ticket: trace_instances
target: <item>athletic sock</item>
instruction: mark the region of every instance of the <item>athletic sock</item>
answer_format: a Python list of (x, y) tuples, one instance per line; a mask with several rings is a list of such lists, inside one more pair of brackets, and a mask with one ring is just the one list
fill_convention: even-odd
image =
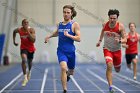
[(25, 74), (24, 77), (24, 79), (29, 80), (27, 78), (27, 74)]

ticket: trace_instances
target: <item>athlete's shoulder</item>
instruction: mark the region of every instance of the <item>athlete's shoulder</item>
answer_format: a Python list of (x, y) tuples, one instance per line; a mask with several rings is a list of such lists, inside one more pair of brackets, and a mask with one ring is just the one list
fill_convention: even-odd
[(108, 21), (102, 23), (102, 29), (103, 27), (102, 31), (105, 27), (109, 22), (110, 21)]
[(17, 28), (18, 31), (22, 31), (23, 27), (23, 26)]
[(140, 34), (136, 32), (135, 32), (137, 37), (140, 39)]
[(73, 20), (72, 25), (76, 26), (80, 26), (78, 22), (74, 21)]
[(18, 27), (14, 29), (14, 32), (18, 33), (20, 31), (21, 27)]
[(108, 22), (103, 22), (102, 25), (102, 27), (106, 27), (104, 26), (109, 22), (107, 21)]
[(118, 23), (120, 27), (124, 27), (124, 24), (120, 22), (116, 22)]
[(77, 28), (80, 29), (80, 26), (78, 22), (74, 22), (72, 25), (73, 27), (77, 29)]
[(74, 26), (75, 25), (79, 25), (79, 23), (75, 21), (73, 21)]
[(36, 30), (34, 28), (29, 26), (28, 28), (31, 30)]
[(119, 30), (122, 31), (124, 31), (125, 27), (124, 29), (124, 24), (120, 22), (118, 22), (119, 26)]

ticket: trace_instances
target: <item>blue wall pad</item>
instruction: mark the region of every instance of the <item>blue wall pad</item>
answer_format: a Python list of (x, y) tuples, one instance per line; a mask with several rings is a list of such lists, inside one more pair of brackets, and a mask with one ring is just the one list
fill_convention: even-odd
[(3, 48), (4, 48), (5, 37), (5, 34), (0, 34), (0, 65), (2, 61)]

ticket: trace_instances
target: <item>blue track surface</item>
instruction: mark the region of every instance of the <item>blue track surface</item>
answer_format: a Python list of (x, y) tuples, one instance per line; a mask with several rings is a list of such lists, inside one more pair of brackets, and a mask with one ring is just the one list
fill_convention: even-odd
[[(22, 73), (21, 66), (20, 64), (16, 64), (16, 65), (9, 69), (4, 72), (0, 72), (0, 89), (1, 93), (62, 93), (62, 89), (60, 77), (60, 69), (58, 64), (45, 64), (37, 63), (39, 64), (34, 64), (33, 66), (31, 79), (30, 80), (25, 87), (22, 87), (21, 84), (23, 78)], [(68, 93), (109, 93), (108, 91), (108, 87), (105, 75), (105, 64), (77, 64), (74, 75), (68, 83)], [(137, 81), (134, 81), (133, 79), (133, 75), (132, 71), (128, 71), (126, 70), (126, 66), (124, 63), (122, 66), (121, 72), (118, 74), (113, 71), (113, 83), (115, 91), (115, 93), (140, 93), (140, 68), (139, 70), (140, 64), (138, 67), (138, 74)]]

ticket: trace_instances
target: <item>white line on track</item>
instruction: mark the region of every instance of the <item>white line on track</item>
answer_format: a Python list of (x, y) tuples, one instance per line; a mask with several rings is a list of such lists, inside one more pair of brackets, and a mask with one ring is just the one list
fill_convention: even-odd
[(19, 78), (24, 74), (22, 72), (20, 73), (10, 82), (1, 90), (0, 89), (0, 93), (1, 93), (7, 88), (11, 85)]
[(44, 91), (44, 89), (47, 77), (48, 71), (48, 69), (45, 69), (45, 71), (43, 79), (41, 88), (40, 93), (43, 93)]
[[(98, 75), (91, 71), (92, 70), (87, 69), (87, 72), (94, 76), (105, 83), (108, 84), (108, 82)], [(126, 93), (124, 91), (113, 85), (114, 88), (118, 90), (122, 93)]]
[(57, 93), (56, 83), (56, 79), (54, 78), (56, 78), (55, 73), (55, 67), (53, 67), (53, 73), (52, 71), (53, 77), (53, 81), (54, 89), (54, 93)]
[[(129, 70), (128, 68), (127, 72), (133, 73), (133, 70)], [(137, 74), (138, 75), (140, 76), (140, 73), (138, 71)]]
[(91, 80), (78, 69), (77, 69), (80, 75), (82, 76), (93, 85), (102, 93), (106, 93), (98, 86)]
[(81, 88), (72, 75), (70, 75), (70, 77), (74, 83), (80, 91), (82, 93), (84, 93), (83, 89)]
[(125, 76), (118, 73), (113, 73), (113, 74), (118, 76), (124, 79), (135, 83), (140, 85), (140, 82), (137, 81), (129, 78)]

